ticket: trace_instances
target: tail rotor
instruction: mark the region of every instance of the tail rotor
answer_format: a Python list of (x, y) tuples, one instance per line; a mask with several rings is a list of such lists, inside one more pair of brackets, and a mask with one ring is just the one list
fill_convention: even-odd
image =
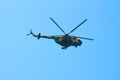
[(30, 33), (29, 33), (25, 36), (28, 36), (34, 33), (32, 31), (30, 28)]

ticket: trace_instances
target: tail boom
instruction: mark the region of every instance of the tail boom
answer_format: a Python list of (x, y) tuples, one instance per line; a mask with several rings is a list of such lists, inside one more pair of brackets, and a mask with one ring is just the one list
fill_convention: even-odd
[(29, 32), (26, 36), (32, 35), (33, 37), (37, 37), (37, 39), (44, 38), (51, 39), (55, 39), (57, 37), (55, 36), (41, 36), (41, 33), (40, 33), (37, 35), (33, 33), (31, 29), (30, 30), (30, 34)]

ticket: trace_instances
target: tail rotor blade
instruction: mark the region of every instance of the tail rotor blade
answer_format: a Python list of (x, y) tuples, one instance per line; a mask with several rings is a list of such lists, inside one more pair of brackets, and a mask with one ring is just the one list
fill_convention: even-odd
[(77, 28), (87, 21), (87, 19), (85, 19), (85, 20), (72, 30), (67, 34), (69, 34), (76, 30)]
[(32, 35), (30, 34), (32, 33), (28, 33), (28, 34), (25, 35), (27, 36)]
[(66, 34), (64, 30), (54, 21), (54, 18), (53, 20), (50, 16), (50, 18), (57, 26), (64, 34)]

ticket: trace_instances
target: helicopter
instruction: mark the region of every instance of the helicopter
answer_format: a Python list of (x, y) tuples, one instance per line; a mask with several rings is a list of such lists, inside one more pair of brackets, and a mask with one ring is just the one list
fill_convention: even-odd
[(50, 17), (50, 18), (53, 22), (54, 23), (55, 23), (58, 28), (65, 34), (63, 35), (49, 36), (42, 36), (40, 32), (38, 35), (37, 35), (33, 33), (31, 29), (30, 28), (30, 33), (29, 33), (25, 36), (32, 35), (33, 37), (37, 37), (37, 39), (44, 38), (48, 39), (52, 39), (58, 44), (63, 47), (60, 49), (66, 49), (71, 46), (73, 46), (77, 48), (79, 46), (81, 46), (82, 42), (80, 39), (90, 40), (94, 40), (94, 39), (82, 37), (74, 36), (68, 34), (70, 34), (74, 31), (80, 26), (88, 20), (86, 19), (83, 21), (77, 26), (68, 33), (67, 33), (58, 25), (54, 19)]

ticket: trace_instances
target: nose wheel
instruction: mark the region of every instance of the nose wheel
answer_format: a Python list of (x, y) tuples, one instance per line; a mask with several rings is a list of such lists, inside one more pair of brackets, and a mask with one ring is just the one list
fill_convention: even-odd
[(79, 46), (76, 45), (75, 47), (77, 48)]
[(68, 46), (64, 46), (60, 49), (64, 49), (68, 48)]

